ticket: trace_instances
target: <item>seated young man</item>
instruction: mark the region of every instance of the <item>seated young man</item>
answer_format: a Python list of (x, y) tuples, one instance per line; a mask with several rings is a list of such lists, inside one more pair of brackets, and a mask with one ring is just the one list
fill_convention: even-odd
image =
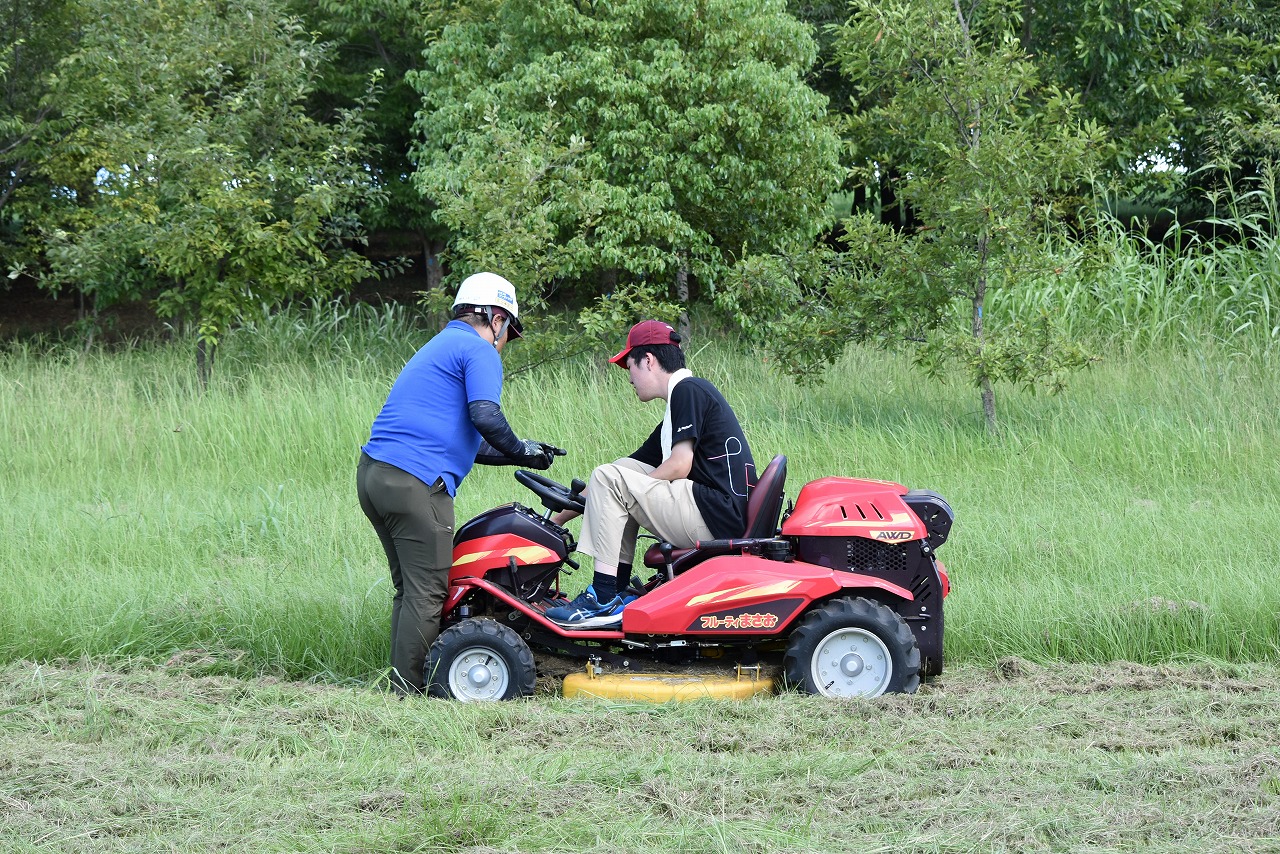
[[(665, 416), (645, 442), (630, 456), (594, 469), (585, 493), (585, 506), (578, 550), (595, 558), (594, 582), (574, 600), (548, 608), (545, 615), (564, 626), (596, 628), (620, 624), (627, 584), (640, 527), (679, 548), (692, 548), (698, 541), (741, 536), (744, 530), (749, 488), (756, 476), (752, 454), (735, 413), (713, 384), (687, 371), (679, 336), (667, 323), (648, 319), (632, 327), (625, 347), (609, 361), (626, 369), (639, 401), (664, 400)], [(560, 525), (579, 514), (565, 510), (554, 517)]]

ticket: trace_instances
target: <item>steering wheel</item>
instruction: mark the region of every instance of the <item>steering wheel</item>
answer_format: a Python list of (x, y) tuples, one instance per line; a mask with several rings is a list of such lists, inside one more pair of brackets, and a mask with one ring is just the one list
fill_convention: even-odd
[(572, 483), (572, 488), (563, 485), (544, 476), (531, 471), (521, 469), (514, 472), (515, 479), (539, 497), (543, 506), (552, 511), (570, 510), (579, 513), (584, 512), (585, 502), (581, 495), (586, 484), (576, 478)]

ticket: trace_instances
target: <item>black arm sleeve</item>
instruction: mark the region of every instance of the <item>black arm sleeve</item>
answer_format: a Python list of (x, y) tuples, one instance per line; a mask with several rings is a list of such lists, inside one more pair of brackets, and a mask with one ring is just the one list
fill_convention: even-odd
[(497, 403), (492, 401), (483, 400), (470, 402), (468, 407), (470, 420), (485, 441), (478, 456), (492, 456), (499, 454), (511, 460), (519, 460), (526, 456), (524, 443), (514, 434)]
[(492, 466), (503, 466), (512, 465), (514, 461), (505, 455), (500, 453), (487, 442), (482, 440), (480, 448), (475, 459), (476, 464)]

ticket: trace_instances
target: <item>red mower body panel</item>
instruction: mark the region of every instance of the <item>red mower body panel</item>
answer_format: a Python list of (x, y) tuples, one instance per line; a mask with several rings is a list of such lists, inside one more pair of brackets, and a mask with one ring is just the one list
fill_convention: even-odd
[(511, 534), (501, 534), (484, 537), (454, 546), (450, 578), (470, 576), (483, 577), (488, 570), (507, 566), (510, 559), (515, 559), (517, 565), (544, 564), (558, 561), (560, 557), (554, 550), (523, 537)]
[(895, 482), (835, 477), (827, 477), (807, 483), (800, 491), (794, 509), (780, 527), (782, 536), (812, 536), (861, 537), (880, 542), (893, 543), (924, 539), (927, 535), (925, 524), (902, 499), (909, 489)]
[(796, 560), (833, 570), (841, 577), (847, 573), (882, 579), (910, 592), (910, 597), (893, 606), (914, 631), (924, 660), (923, 673), (942, 672), (942, 600), (950, 593), (950, 580), (934, 552), (947, 539), (953, 514), (936, 492), (908, 490), (904, 485), (890, 481), (837, 477), (827, 477), (810, 482), (800, 489), (793, 509), (781, 524), (780, 535), (793, 541)]
[(836, 576), (829, 569), (800, 562), (781, 562), (750, 555), (726, 555), (708, 559), (628, 605), (623, 614), (622, 629), (625, 634), (681, 635), (772, 635), (782, 633), (797, 615), (806, 610), (810, 604), (851, 588), (873, 588), (909, 602), (913, 595), (904, 588), (883, 579), (849, 573)]

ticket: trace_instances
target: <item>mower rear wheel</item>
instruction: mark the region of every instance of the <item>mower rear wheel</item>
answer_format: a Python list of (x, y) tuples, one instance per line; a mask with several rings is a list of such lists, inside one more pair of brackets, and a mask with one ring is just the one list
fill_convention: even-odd
[(489, 619), (465, 619), (441, 633), (432, 646), (424, 675), (431, 696), (457, 699), (464, 702), (507, 700), (533, 694), (536, 676), (535, 662), (528, 646), (513, 629)]
[(792, 634), (784, 658), (784, 675), (788, 684), (808, 693), (842, 698), (879, 696), (884, 693), (914, 693), (919, 686), (921, 657), (914, 635), (901, 616), (888, 607), (864, 598), (841, 598), (827, 603), (806, 616)]

